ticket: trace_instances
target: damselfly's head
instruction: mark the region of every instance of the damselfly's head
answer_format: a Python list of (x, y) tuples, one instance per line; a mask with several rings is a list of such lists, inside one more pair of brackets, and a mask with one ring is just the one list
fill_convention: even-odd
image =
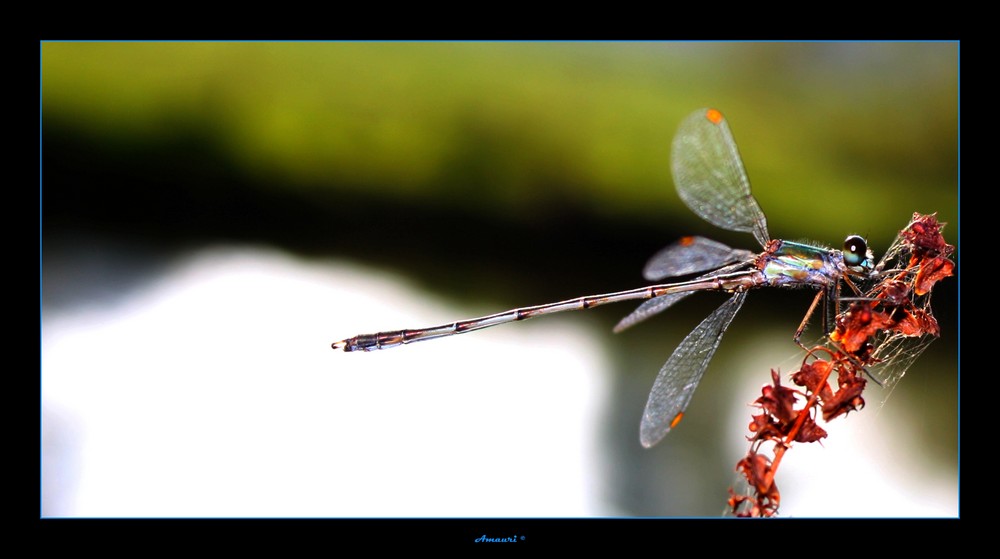
[(874, 270), (874, 256), (872, 251), (868, 249), (866, 240), (862, 237), (857, 235), (850, 235), (845, 240), (842, 252), (845, 265), (853, 272), (867, 276), (872, 274)]

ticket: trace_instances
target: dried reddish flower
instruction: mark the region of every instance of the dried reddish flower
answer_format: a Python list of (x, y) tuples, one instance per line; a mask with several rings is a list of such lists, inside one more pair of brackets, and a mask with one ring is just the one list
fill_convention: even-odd
[(950, 260), (941, 256), (928, 259), (921, 263), (920, 269), (916, 277), (914, 290), (917, 295), (924, 295), (930, 292), (934, 284), (941, 279), (953, 275), (954, 267), (954, 263)]
[[(830, 343), (809, 349), (799, 369), (791, 375), (792, 383), (804, 388), (804, 392), (782, 386), (778, 372), (771, 370), (771, 383), (762, 387), (762, 395), (754, 403), (762, 412), (754, 415), (749, 425), (751, 446), (747, 455), (736, 465), (751, 490), (751, 494), (741, 495), (730, 489), (729, 507), (737, 516), (771, 516), (777, 513), (780, 497), (774, 478), (781, 460), (793, 442), (817, 442), (828, 434), (815, 420), (819, 412), (825, 422), (865, 407), (863, 392), (867, 384), (868, 368), (877, 366), (900, 355), (901, 340), (938, 336), (940, 327), (931, 312), (928, 295), (936, 282), (954, 274), (954, 263), (948, 259), (955, 247), (946, 243), (940, 232), (944, 225), (938, 222), (935, 215), (914, 214), (913, 218), (887, 253), (885, 260), (878, 269), (883, 275), (876, 285), (837, 316), (835, 330), (829, 334)], [(759, 452), (764, 442), (773, 443), (774, 459)], [(838, 376), (832, 384), (830, 378), (835, 370)], [(884, 268), (886, 263), (901, 266)], [(917, 353), (906, 354), (911, 360)]]

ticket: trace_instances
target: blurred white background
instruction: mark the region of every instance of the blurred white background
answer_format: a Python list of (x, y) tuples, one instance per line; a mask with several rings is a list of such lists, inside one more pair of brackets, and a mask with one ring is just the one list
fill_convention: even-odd
[[(632, 475), (614, 455), (609, 436), (637, 449), (642, 399), (615, 433), (607, 427), (614, 369), (601, 349), (612, 333), (589, 331), (577, 312), (510, 325), (472, 334), (371, 353), (336, 353), (328, 345), (341, 337), (393, 328), (429, 326), (498, 310), (454, 308), (375, 270), (329, 261), (303, 261), (274, 250), (215, 246), (179, 259), (158, 279), (108, 304), (108, 298), (61, 307), (43, 316), (43, 516), (128, 517), (313, 517), (540, 517), (617, 516), (614, 477)], [(779, 471), (783, 516), (950, 516), (958, 514), (954, 474), (926, 467), (918, 434), (907, 429), (916, 423), (891, 402), (878, 413), (875, 406), (828, 425), (831, 437), (821, 445), (797, 445)], [(746, 448), (747, 402), (760, 393), (761, 372), (774, 365), (773, 354), (763, 351), (753, 357), (738, 355), (751, 373), (741, 378), (725, 414), (733, 465)], [(662, 445), (639, 455), (643, 462), (671, 452), (657, 477), (682, 479), (699, 468), (698, 459)], [(794, 356), (786, 339), (775, 354)], [(689, 415), (706, 416), (696, 400)], [(725, 486), (715, 488), (721, 513)], [(728, 375), (731, 371), (710, 369), (709, 375)]]

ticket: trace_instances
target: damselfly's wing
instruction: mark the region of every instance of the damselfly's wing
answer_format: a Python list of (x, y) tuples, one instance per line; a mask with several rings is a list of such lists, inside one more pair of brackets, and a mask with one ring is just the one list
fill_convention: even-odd
[(693, 395), (727, 328), (745, 300), (747, 292), (740, 292), (735, 294), (726, 302), (699, 324), (680, 344), (661, 369), (652, 387), (640, 426), (640, 440), (642, 445), (648, 448), (658, 443), (680, 420)]
[(750, 184), (735, 142), (723, 115), (715, 109), (701, 109), (683, 120), (673, 141), (671, 162), (674, 181), (679, 195), (692, 211), (704, 219), (723, 229), (752, 233), (761, 245), (765, 247), (770, 238), (767, 229), (765, 216), (751, 193)]
[(668, 277), (675, 277), (717, 269), (736, 262), (752, 260), (756, 255), (751, 251), (731, 248), (722, 243), (699, 236), (689, 236), (681, 239), (656, 253), (647, 263), (642, 274), (648, 281), (658, 281)]
[[(705, 271), (722, 272), (721, 268), (731, 264), (751, 262), (756, 255), (750, 251), (739, 249), (733, 249), (719, 242), (702, 237), (690, 236), (681, 239), (658, 252), (649, 261), (644, 270), (644, 276), (647, 280), (656, 281), (669, 277), (676, 277)], [(613, 330), (617, 333), (662, 311), (695, 292), (682, 292), (669, 294), (654, 298), (641, 304), (638, 308), (619, 322)]]
[(677, 293), (673, 293), (654, 298), (644, 302), (631, 313), (619, 321), (613, 329), (613, 332), (618, 333), (636, 324), (664, 311), (681, 300), (691, 295), (696, 292), (681, 292)]

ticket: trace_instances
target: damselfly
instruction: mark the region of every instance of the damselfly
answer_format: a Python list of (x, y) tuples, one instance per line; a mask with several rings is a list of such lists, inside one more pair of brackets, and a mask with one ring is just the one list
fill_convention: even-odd
[(742, 306), (749, 290), (762, 287), (811, 287), (819, 291), (796, 335), (796, 341), (815, 305), (824, 303), (824, 332), (831, 330), (837, 310), (841, 280), (851, 285), (850, 278), (867, 279), (875, 273), (872, 255), (861, 236), (848, 236), (842, 251), (769, 238), (764, 215), (752, 193), (738, 150), (723, 114), (716, 109), (701, 109), (683, 120), (673, 141), (671, 163), (675, 185), (682, 200), (700, 217), (723, 229), (752, 233), (765, 250), (758, 254), (699, 237), (686, 237), (653, 256), (643, 272), (648, 281), (701, 273), (694, 279), (522, 308), (439, 326), (360, 335), (333, 343), (332, 348), (347, 351), (369, 351), (458, 334), (553, 313), (590, 308), (616, 302), (649, 299), (614, 328), (617, 332), (664, 310), (696, 291), (723, 291), (733, 295), (705, 319), (678, 345), (655, 379), (640, 426), (640, 442), (648, 448), (660, 441), (682, 418), (694, 392), (731, 321)]

